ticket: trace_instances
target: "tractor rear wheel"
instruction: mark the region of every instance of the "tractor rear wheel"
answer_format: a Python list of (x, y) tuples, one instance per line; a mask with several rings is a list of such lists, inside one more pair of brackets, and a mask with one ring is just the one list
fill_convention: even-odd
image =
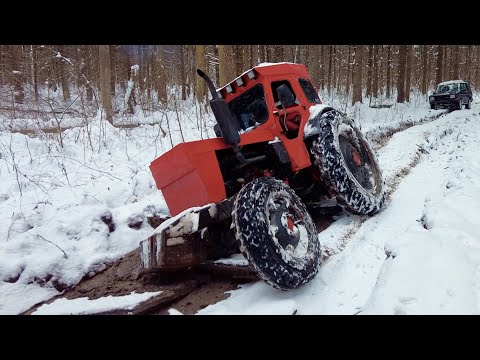
[(275, 288), (284, 290), (293, 289), (305, 284), (316, 276), (320, 262), (320, 246), (315, 225), (304, 204), (291, 188), (280, 181), (269, 177), (264, 178), (257, 178), (243, 187), (237, 196), (232, 214), (236, 237), (240, 244), (240, 250), (260, 277)]
[(312, 142), (310, 150), (315, 160), (315, 164), (328, 188), (337, 201), (350, 212), (363, 215), (372, 215), (377, 212), (383, 207), (385, 200), (382, 175), (376, 158), (366, 139), (354, 123), (335, 110), (332, 110), (321, 115), (323, 118), (320, 133)]

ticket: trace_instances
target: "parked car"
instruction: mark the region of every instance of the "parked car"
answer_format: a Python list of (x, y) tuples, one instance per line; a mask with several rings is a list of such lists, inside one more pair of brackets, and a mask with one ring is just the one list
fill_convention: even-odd
[(451, 80), (453, 81), (448, 81), (438, 84), (436, 89), (429, 97), (431, 109), (448, 108), (452, 110), (456, 109), (460, 110), (463, 106), (467, 109), (471, 109), (472, 97), (472, 93), (471, 88), (468, 82), (461, 80)]

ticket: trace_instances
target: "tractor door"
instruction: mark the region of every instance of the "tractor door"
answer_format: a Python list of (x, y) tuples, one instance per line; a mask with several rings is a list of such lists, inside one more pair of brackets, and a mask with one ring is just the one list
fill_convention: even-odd
[[(279, 112), (278, 120), (281, 127), (285, 135), (289, 139), (293, 139), (298, 137), (302, 116), (300, 109), (300, 104), (299, 100), (292, 87), (288, 80), (283, 80), (279, 81), (275, 81), (271, 83), (272, 93), (274, 98), (274, 102), (276, 107)], [(277, 89), (282, 86), (287, 86), (289, 90), (293, 95), (295, 99), (295, 102), (284, 109), (281, 103)]]
[[(298, 171), (311, 165), (310, 156), (303, 140), (303, 134), (302, 127), (308, 119), (308, 109), (302, 102), (302, 95), (298, 93), (299, 90), (295, 91), (291, 81), (296, 81), (292, 78), (287, 79), (272, 79), (271, 86), (274, 104), (275, 125), (281, 132), (280, 138), (291, 161), (291, 165), (292, 171)], [(281, 101), (281, 94), (285, 95), (287, 92), (290, 99), (287, 103)]]

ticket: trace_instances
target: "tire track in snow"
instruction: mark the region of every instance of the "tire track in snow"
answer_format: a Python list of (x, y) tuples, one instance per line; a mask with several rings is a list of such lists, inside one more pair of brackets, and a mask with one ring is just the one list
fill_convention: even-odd
[[(356, 215), (345, 213), (344, 217), (330, 225), (331, 229), (323, 234), (319, 233), (319, 238), (322, 250), (322, 263), (327, 262), (330, 257), (342, 251), (358, 230), (369, 217)], [(427, 152), (421, 147), (415, 147), (413, 153), (406, 154), (407, 162), (387, 172), (382, 173), (385, 179), (386, 193), (386, 208), (390, 202), (391, 196), (398, 187), (404, 177), (408, 175), (411, 171), (419, 162), (421, 158)], [(395, 134), (402, 132), (415, 126), (416, 127), (424, 125), (441, 118), (449, 114), (441, 113), (427, 118), (423, 118), (418, 121), (413, 121), (401, 124), (395, 129), (390, 128), (375, 136), (369, 134), (368, 136), (373, 143), (373, 147), (379, 158), (380, 166), (383, 172), (382, 156), (382, 150), (389, 142)]]

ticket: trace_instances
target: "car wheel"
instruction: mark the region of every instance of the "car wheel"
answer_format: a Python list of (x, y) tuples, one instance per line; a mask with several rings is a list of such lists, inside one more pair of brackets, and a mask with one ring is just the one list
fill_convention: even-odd
[(437, 110), (436, 109), (436, 107), (434, 103), (432, 103), (431, 105), (430, 103), (431, 109)]
[(473, 100), (469, 99), (467, 104), (465, 106), (466, 109), (471, 109), (471, 105), (472, 101)]

